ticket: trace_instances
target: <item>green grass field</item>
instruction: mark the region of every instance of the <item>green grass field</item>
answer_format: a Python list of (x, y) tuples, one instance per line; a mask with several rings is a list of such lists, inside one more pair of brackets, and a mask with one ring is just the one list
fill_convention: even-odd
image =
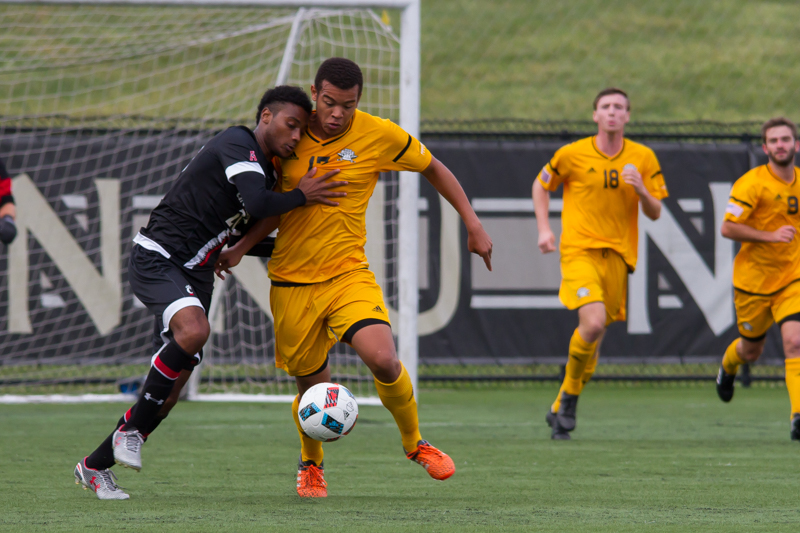
[[(507, 117), (540, 120), (590, 120), (591, 102), (597, 91), (612, 84), (629, 90), (633, 106), (632, 121), (759, 121), (781, 113), (795, 118), (800, 111), (795, 94), (800, 72), (795, 66), (800, 37), (795, 25), (800, 16), (800, 3), (793, 0), (654, 0), (649, 2), (578, 0), (555, 2), (540, 0), (423, 0), (421, 11), (421, 119), (486, 119)], [(249, 120), (256, 96), (273, 82), (283, 47), (279, 38), (262, 40), (258, 33), (230, 40), (224, 49), (207, 44), (185, 48), (175, 43), (210, 37), (267, 19), (263, 9), (126, 7), (113, 11), (85, 6), (0, 5), (0, 115), (62, 114), (67, 115), (143, 114), (158, 117), (213, 117), (219, 120)], [(142, 62), (94, 71), (96, 56), (106, 57), (109, 48), (119, 55), (142, 55)], [(88, 20), (88, 12), (98, 17), (90, 30), (72, 37), (57, 37), (62, 29)], [(66, 77), (53, 65), (88, 55), (85, 66), (70, 66)], [(64, 16), (52, 31), (36, 27), (57, 12)], [(273, 55), (272, 67), (252, 70), (261, 55)], [(401, 28), (398, 11), (387, 13), (395, 33)], [(161, 54), (152, 54), (150, 40), (163, 44)], [(188, 19), (193, 25), (188, 37), (181, 37)], [(114, 17), (122, 13), (135, 17), (119, 23)], [(86, 44), (101, 36), (101, 44)]]
[(739, 389), (732, 405), (719, 402), (711, 385), (641, 387), (595, 384), (587, 388), (579, 407), (579, 423), (571, 442), (551, 441), (542, 417), (555, 392), (555, 385), (457, 390), (421, 391), (422, 435), (451, 454), (457, 464), (457, 475), (445, 482), (436, 482), (403, 457), (392, 418), (383, 408), (362, 406), (357, 428), (345, 440), (327, 445), (326, 468), (329, 496), (326, 500), (302, 501), (293, 493), (298, 443), (287, 405), (255, 404), (182, 404), (145, 446), (143, 473), (115, 468), (132, 499), (125, 502), (102, 501), (73, 484), (71, 469), (105, 436), (124, 407), (119, 405), (42, 405), (0, 406), (0, 531), (124, 530), (129, 531), (525, 531), (720, 531), (796, 531), (800, 518), (796, 497), (800, 484), (796, 468), (800, 444), (789, 441), (788, 400), (783, 386)]

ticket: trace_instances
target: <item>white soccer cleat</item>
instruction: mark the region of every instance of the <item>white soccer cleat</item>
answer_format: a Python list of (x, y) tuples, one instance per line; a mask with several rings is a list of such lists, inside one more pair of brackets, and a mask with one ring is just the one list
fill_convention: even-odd
[(85, 459), (77, 464), (74, 470), (75, 482), (83, 486), (84, 490), (90, 489), (94, 491), (99, 500), (126, 500), (131, 497), (121, 489), (116, 483), (116, 477), (110, 469), (98, 470), (85, 467)]
[(135, 470), (140, 471), (142, 467), (141, 458), (141, 449), (144, 439), (137, 429), (132, 429), (129, 431), (124, 431), (117, 429), (114, 433), (112, 442), (114, 458), (116, 463)]

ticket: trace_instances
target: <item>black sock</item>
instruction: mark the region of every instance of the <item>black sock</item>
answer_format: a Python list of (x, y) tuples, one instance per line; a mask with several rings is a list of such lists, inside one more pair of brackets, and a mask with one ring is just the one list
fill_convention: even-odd
[(172, 391), (174, 384), (182, 369), (193, 367), (193, 358), (182, 349), (175, 341), (168, 343), (162, 348), (154, 359), (153, 363), (142, 389), (142, 393), (132, 410), (129, 418), (123, 429), (128, 430), (132, 428), (138, 429), (141, 433), (145, 433), (147, 429), (152, 427), (159, 412)]
[[(114, 431), (112, 432), (95, 451), (86, 458), (85, 465), (89, 468), (100, 470), (111, 468), (115, 463), (113, 455), (113, 448), (112, 444)], [(122, 416), (115, 427), (115, 431), (121, 426), (125, 424), (125, 416)]]
[(148, 427), (141, 430), (140, 431), (145, 439), (145, 442), (148, 437), (159, 425), (168, 415), (159, 415), (156, 416)]

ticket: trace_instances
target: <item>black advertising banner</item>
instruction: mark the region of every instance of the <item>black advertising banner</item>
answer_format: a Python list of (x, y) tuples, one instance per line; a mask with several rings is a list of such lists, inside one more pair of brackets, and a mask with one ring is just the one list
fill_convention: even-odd
[[(131, 295), (127, 280), (127, 261), (133, 236), (174, 179), (211, 133), (207, 132), (94, 131), (41, 135), (35, 132), (6, 132), (0, 135), (0, 155), (14, 178), (20, 236), (0, 254), (0, 364), (35, 360), (43, 362), (120, 362), (148, 356), (152, 332), (151, 314)], [(541, 255), (537, 248), (537, 232), (530, 193), (533, 178), (562, 143), (546, 141), (427, 141), (426, 146), (457, 175), (494, 243), (493, 273), (487, 271), (479, 257), (467, 253), (466, 233), (455, 211), (422, 179), (419, 240), (420, 358), (422, 362), (521, 362), (564, 355), (578, 317), (563, 308), (557, 298), (560, 275), (558, 254)], [(719, 356), (736, 334), (731, 275), (735, 245), (718, 234), (732, 182), (763, 159), (746, 144), (699, 144), (663, 143), (650, 145), (659, 157), (670, 193), (658, 222), (640, 218), (640, 265), (629, 279), (628, 322), (611, 325), (603, 346), (604, 356), (660, 358)], [(234, 274), (243, 299), (223, 327), (244, 320), (251, 339), (244, 343), (230, 337), (231, 347), (247, 345), (250, 352), (270, 350), (268, 283), (264, 264), (254, 259)], [(387, 279), (394, 267), (374, 255), (384, 253), (392, 246), (381, 240), (384, 211), (380, 204), (394, 193), (383, 181), (377, 188), (367, 215), (368, 235), (367, 253), (379, 280)], [(550, 216), (553, 230), (560, 231), (560, 193), (552, 195)], [(777, 357), (781, 348), (773, 331), (766, 356)], [(233, 359), (249, 354), (231, 351)]]
[[(449, 141), (427, 141), (428, 148), (457, 175), (494, 244), (493, 272), (488, 272), (479, 257), (467, 253), (465, 229), (459, 229), (460, 253), (455, 259), (434, 230), (429, 231), (428, 257), (421, 259), (421, 285), (420, 332), (420, 356), (422, 361), (526, 360), (566, 355), (570, 336), (577, 325), (577, 313), (565, 309), (557, 299), (560, 276), (558, 253), (540, 255), (537, 246), (537, 232), (531, 197), (532, 180), (563, 142)], [(754, 165), (766, 162), (757, 147), (729, 144), (650, 143), (660, 161), (670, 194), (657, 222), (640, 215), (639, 262), (635, 273), (629, 277), (627, 323), (612, 324), (603, 343), (603, 356), (686, 358), (701, 356), (719, 357), (736, 334), (731, 280), (735, 243), (718, 235), (732, 183)], [(422, 187), (428, 209), (421, 213), (426, 227), (436, 228), (453, 212), (442, 206), (432, 187), (423, 180)], [(560, 234), (561, 190), (551, 196), (550, 217), (554, 233)], [(777, 338), (772, 330), (765, 357), (776, 357), (782, 352)], [(452, 278), (458, 278), (458, 298), (446, 293), (454, 289)], [(442, 306), (448, 299), (456, 305)]]

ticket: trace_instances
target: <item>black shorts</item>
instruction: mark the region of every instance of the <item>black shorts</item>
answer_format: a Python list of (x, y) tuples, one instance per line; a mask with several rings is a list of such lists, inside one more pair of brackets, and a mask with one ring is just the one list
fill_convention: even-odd
[[(154, 350), (158, 350), (168, 339), (166, 335), (169, 329), (169, 320), (181, 309), (191, 306), (202, 307), (207, 317), (213, 289), (213, 272), (193, 273), (178, 266), (157, 252), (146, 249), (136, 243), (132, 249), (129, 265), (129, 280), (134, 295), (155, 315), (154, 334)], [(202, 359), (202, 353), (195, 357)]]

